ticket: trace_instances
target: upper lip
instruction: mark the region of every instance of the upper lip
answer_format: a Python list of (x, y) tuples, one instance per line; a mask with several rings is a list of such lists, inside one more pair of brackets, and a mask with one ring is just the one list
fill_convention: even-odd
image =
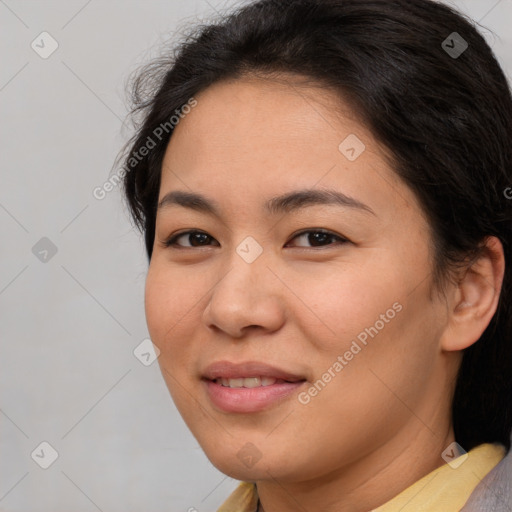
[(219, 361), (211, 364), (205, 369), (202, 375), (204, 379), (213, 380), (220, 378), (231, 379), (253, 377), (270, 377), (291, 382), (306, 380), (304, 376), (298, 375), (270, 365), (261, 362), (251, 361), (240, 363), (235, 363), (228, 361)]

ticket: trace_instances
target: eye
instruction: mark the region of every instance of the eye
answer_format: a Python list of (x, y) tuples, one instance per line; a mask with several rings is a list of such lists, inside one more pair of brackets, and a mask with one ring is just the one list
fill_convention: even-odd
[[(188, 248), (199, 247), (204, 247), (209, 245), (209, 241), (215, 239), (207, 234), (207, 233), (195, 230), (191, 230), (179, 233), (172, 236), (168, 239), (163, 242), (163, 245), (166, 247)], [(188, 241), (190, 245), (182, 245), (177, 243), (177, 241), (182, 238)]]
[[(335, 245), (329, 242), (334, 240), (342, 244), (348, 242), (348, 240), (327, 230), (318, 229), (316, 230), (305, 230), (295, 234), (292, 240), (297, 239), (310, 244), (311, 247), (322, 247), (331, 245)], [(300, 245), (297, 247), (309, 247), (306, 245)]]
[[(186, 248), (207, 247), (215, 239), (206, 233), (201, 231), (193, 230), (182, 232), (172, 236), (163, 242), (164, 247)], [(346, 243), (348, 240), (327, 230), (317, 229), (315, 230), (304, 230), (294, 235), (291, 240), (297, 239), (303, 242), (310, 244), (310, 247), (321, 247), (335, 245), (331, 242)], [(189, 243), (184, 245), (177, 242), (182, 238)], [(306, 245), (298, 245), (298, 247), (309, 247)]]

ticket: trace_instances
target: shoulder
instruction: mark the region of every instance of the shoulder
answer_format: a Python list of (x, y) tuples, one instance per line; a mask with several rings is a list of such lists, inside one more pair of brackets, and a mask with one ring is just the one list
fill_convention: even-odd
[(509, 450), (503, 459), (486, 475), (473, 492), (461, 512), (509, 512), (512, 508), (512, 450)]

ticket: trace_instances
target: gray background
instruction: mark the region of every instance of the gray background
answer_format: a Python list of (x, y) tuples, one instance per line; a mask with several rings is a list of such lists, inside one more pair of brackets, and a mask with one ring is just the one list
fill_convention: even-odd
[[(238, 483), (217, 471), (209, 462), (175, 410), (156, 363), (145, 367), (132, 351), (148, 336), (143, 309), (144, 278), (147, 267), (142, 240), (132, 226), (117, 187), (102, 200), (93, 197), (93, 190), (108, 180), (116, 154), (132, 132), (123, 124), (126, 114), (125, 82), (130, 72), (159, 52), (159, 44), (185, 30), (193, 20), (207, 18), (238, 2), (211, 0), (121, 1), (30, 1), (0, 0), (0, 112), (1, 182), (0, 193), (0, 336), (1, 344), (0, 397), (0, 511), (105, 512), (215, 510)], [(490, 29), (483, 31), (510, 78), (512, 74), (512, 0), (475, 0), (451, 2)], [(58, 49), (45, 60), (30, 45), (45, 30), (58, 42)], [(47, 447), (37, 448), (45, 440), (58, 452), (58, 459), (46, 470), (37, 465), (52, 457)], [(49, 246), (42, 238), (49, 238), (58, 251), (43, 253)]]

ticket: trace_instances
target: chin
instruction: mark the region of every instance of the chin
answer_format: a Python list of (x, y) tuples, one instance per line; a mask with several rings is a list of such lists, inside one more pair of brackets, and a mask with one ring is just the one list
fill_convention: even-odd
[(264, 455), (265, 449), (259, 450), (256, 445), (250, 442), (240, 442), (236, 437), (228, 439), (223, 439), (222, 442), (214, 442), (209, 446), (201, 444), (203, 450), (209, 460), (218, 470), (232, 478), (239, 480), (253, 481), (257, 480), (268, 479), (270, 474), (279, 473), (284, 469), (279, 467), (283, 460), (283, 457), (279, 456), (277, 462), (274, 451), (270, 457)]
[(236, 480), (252, 482), (260, 480), (267, 480), (269, 477), (269, 473), (273, 475), (273, 472), (268, 470), (262, 466), (258, 465), (252, 468), (248, 468), (242, 465), (238, 461), (234, 462), (233, 460), (223, 460), (219, 463), (210, 459), (213, 465), (222, 473)]
[[(273, 448), (267, 447), (260, 450), (256, 447), (257, 440), (254, 444), (249, 441), (246, 444), (231, 440), (225, 442), (219, 443), (214, 447), (202, 446), (204, 452), (212, 464), (220, 471), (230, 477), (239, 480), (252, 482), (262, 480), (268, 480), (273, 478), (277, 478), (283, 481), (292, 480), (300, 478), (300, 474), (294, 474), (293, 468), (290, 467), (290, 456), (285, 453), (280, 453)], [(241, 448), (236, 450), (236, 447), (240, 444)], [(226, 446), (230, 446), (229, 450)]]

